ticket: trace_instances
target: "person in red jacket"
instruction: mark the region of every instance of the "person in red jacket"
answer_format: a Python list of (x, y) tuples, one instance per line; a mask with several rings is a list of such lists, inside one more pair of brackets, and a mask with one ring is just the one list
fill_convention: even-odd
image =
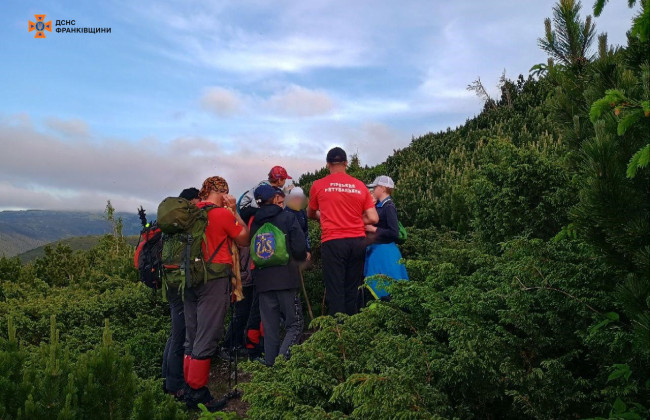
[(336, 146), (327, 153), (327, 165), (330, 175), (314, 182), (311, 189), (308, 210), (308, 217), (320, 221), (322, 230), (322, 240), (321, 254), (323, 265), (323, 278), (325, 285), (328, 310), (330, 315), (338, 313), (355, 314), (359, 311), (360, 293), (359, 288), (363, 280), (363, 270), (366, 246), (365, 241), (366, 236), (365, 225), (374, 225), (379, 221), (373, 198), (363, 182), (347, 174), (347, 156), (344, 150)]
[[(223, 408), (227, 402), (223, 399), (219, 400), (214, 399), (207, 387), (210, 369), (210, 359), (218, 351), (218, 343), (224, 333), (224, 322), (230, 299), (229, 292), (230, 275), (217, 275), (210, 276), (207, 282), (185, 289), (184, 311), (186, 324), (184, 375), (190, 390), (186, 393), (186, 403), (189, 408), (196, 408), (199, 403), (203, 403), (211, 411), (217, 411)], [(230, 252), (232, 240), (241, 246), (248, 245), (249, 230), (236, 212), (236, 199), (229, 194), (229, 188), (225, 179), (215, 176), (205, 180), (199, 194), (202, 201), (197, 204), (198, 207), (209, 207), (203, 254), (206, 264), (214, 263), (232, 266), (232, 257)]]

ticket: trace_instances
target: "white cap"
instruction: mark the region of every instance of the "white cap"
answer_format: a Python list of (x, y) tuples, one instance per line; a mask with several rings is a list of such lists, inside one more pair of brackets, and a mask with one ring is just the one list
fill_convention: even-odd
[(373, 183), (366, 185), (370, 188), (373, 188), (377, 186), (381, 186), (393, 189), (395, 186), (393, 180), (389, 176), (383, 175), (382, 176), (378, 176), (373, 182)]
[(305, 194), (302, 188), (300, 187), (295, 187), (290, 190), (288, 196), (290, 197), (288, 198), (299, 197), (304, 198), (305, 196)]

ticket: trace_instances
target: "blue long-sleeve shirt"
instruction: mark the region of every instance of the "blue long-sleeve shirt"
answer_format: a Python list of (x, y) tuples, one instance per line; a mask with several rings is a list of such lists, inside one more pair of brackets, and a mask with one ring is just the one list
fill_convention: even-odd
[(396, 207), (390, 196), (381, 201), (377, 202), (376, 207), (379, 218), (379, 222), (375, 225), (377, 229), (374, 239), (374, 243), (382, 244), (396, 242), (399, 236), (399, 227)]

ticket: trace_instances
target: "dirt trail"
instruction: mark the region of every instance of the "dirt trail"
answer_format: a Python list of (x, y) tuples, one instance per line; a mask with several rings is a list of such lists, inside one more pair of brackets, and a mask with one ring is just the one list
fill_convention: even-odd
[[(229, 363), (219, 358), (213, 358), (212, 363), (209, 382), (208, 386), (212, 394), (215, 398), (219, 398), (231, 390), (228, 387)], [(229, 412), (235, 412), (245, 419), (249, 404), (242, 401), (241, 398), (236, 398), (229, 401), (227, 407), (224, 411)], [(250, 378), (250, 375), (239, 370), (239, 383), (249, 382)], [(234, 387), (234, 376), (232, 382)]]

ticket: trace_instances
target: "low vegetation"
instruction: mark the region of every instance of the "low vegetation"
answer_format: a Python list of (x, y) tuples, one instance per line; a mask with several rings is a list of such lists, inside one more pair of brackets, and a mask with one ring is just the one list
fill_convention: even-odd
[[(244, 389), (250, 417), (268, 419), (375, 419), (393, 418), (522, 419), (590, 418), (639, 419), (650, 417), (650, 172), (647, 167), (650, 126), (650, 3), (636, 2), (641, 12), (634, 22), (625, 47), (610, 47), (605, 36), (595, 36), (592, 23), (580, 17), (580, 4), (572, 0), (560, 0), (539, 43), (553, 59), (531, 68), (532, 76), (500, 81), (500, 98), (485, 97), (485, 110), (456, 129), (423, 135), (376, 167), (363, 167), (357, 158), (351, 160), (350, 173), (366, 181), (385, 173), (397, 180), (395, 201), (410, 238), (402, 249), (412, 281), (388, 285), (394, 298), (389, 302), (373, 302), (357, 316), (319, 317), (310, 324), (312, 335), (272, 369), (248, 362), (244, 368), (253, 374)], [(75, 251), (64, 245), (46, 249), (44, 255), (24, 266), (18, 258), (0, 258), (0, 370), (0, 418), (186, 419), (186, 413), (161, 391), (158, 368), (169, 324), (166, 306), (157, 295), (139, 284), (132, 263), (132, 250), (116, 228), (89, 251)], [(323, 314), (319, 264), (319, 227), (311, 225), (316, 266), (304, 274), (315, 315)], [(304, 175), (299, 182), (306, 188), (325, 171)], [(234, 414), (202, 415), (206, 418), (234, 418)], [(598, 0), (595, 9), (599, 14), (606, 1)], [(481, 93), (480, 79), (469, 87)]]

